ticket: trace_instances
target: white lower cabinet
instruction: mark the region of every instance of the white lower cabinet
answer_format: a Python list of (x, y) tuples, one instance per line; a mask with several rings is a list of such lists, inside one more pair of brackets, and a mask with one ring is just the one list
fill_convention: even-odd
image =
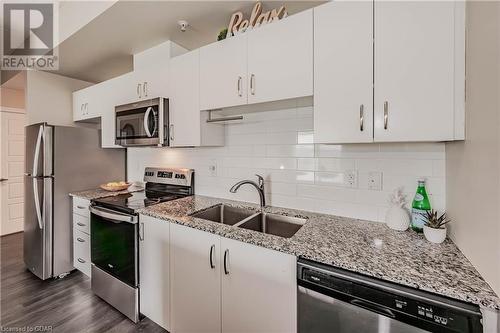
[(172, 332), (221, 332), (221, 289), (220, 278), (221, 274), (220, 255), (220, 236), (171, 223), (171, 276)]
[(74, 260), (73, 266), (89, 277), (91, 276), (90, 261), (90, 236), (87, 234), (77, 229), (74, 229), (73, 234), (73, 251), (74, 255), (73, 262)]
[(139, 258), (140, 308), (141, 313), (153, 321), (167, 330), (171, 332), (170, 325), (170, 245), (169, 241), (170, 233), (170, 223), (166, 221), (143, 215), (140, 215), (139, 219), (140, 227)]
[(222, 332), (281, 332), (286, 333), (295, 332), (297, 323), (296, 314), (297, 310), (296, 279), (296, 257), (294, 256), (252, 245), (238, 241), (225, 238), (221, 238), (222, 284)]
[(91, 273), (90, 246), (90, 213), (89, 211), (90, 201), (82, 198), (73, 197), (73, 215), (72, 213), (73, 221), (73, 266), (86, 275), (90, 277)]
[(176, 224), (171, 224), (170, 229), (171, 259), (170, 265), (171, 281), (171, 298), (172, 332), (281, 332), (288, 333), (296, 331), (296, 258), (290, 255), (229, 239)]

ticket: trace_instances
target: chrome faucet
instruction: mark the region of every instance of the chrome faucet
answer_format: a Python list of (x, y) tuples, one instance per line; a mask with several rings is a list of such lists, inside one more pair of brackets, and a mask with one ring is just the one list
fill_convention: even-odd
[(237, 183), (231, 187), (230, 192), (232, 193), (236, 193), (237, 191), (242, 185), (247, 184), (254, 186), (257, 190), (259, 194), (260, 198), (260, 204), (261, 208), (265, 207), (266, 203), (265, 200), (264, 183), (264, 179), (261, 175), (256, 175), (258, 178), (258, 183), (255, 182), (250, 180), (243, 180)]

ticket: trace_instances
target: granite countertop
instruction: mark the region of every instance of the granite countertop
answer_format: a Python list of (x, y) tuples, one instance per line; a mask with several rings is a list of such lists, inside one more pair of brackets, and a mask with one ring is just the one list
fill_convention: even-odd
[(308, 218), (307, 222), (295, 235), (288, 239), (191, 217), (189, 214), (222, 203), (233, 206), (259, 210), (259, 205), (202, 196), (194, 196), (150, 206), (139, 211), (139, 213), (209, 232), (233, 239), (298, 256), (369, 276), (468, 302), (492, 309), (500, 310), (500, 299), (450, 239), (441, 244), (427, 242), (423, 236), (412, 231), (400, 232), (389, 229), (385, 224), (328, 215), (275, 207), (266, 207), (265, 212)]
[(69, 195), (73, 197), (77, 197), (89, 200), (96, 199), (123, 194), (131, 193), (141, 191), (145, 189), (141, 187), (136, 187), (132, 185), (127, 190), (113, 192), (104, 190), (99, 188), (97, 189), (92, 189), (74, 192), (69, 193)]

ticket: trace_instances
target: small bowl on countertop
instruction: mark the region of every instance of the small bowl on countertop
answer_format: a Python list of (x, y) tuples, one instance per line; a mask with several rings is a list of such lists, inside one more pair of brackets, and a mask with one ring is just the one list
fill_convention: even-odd
[(114, 185), (104, 184), (100, 185), (100, 188), (107, 191), (113, 192), (122, 191), (128, 189), (131, 185), (131, 183), (125, 183), (127, 184), (118, 185)]

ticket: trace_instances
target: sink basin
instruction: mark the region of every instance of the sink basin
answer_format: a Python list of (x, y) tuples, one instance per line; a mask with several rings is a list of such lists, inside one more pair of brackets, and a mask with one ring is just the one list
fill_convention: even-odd
[(306, 219), (299, 218), (267, 213), (259, 213), (238, 225), (238, 227), (274, 235), (286, 238), (290, 238), (306, 223)]
[(194, 217), (228, 225), (234, 225), (255, 214), (257, 212), (248, 209), (233, 207), (222, 204), (207, 209), (202, 211), (191, 214), (192, 217)]

